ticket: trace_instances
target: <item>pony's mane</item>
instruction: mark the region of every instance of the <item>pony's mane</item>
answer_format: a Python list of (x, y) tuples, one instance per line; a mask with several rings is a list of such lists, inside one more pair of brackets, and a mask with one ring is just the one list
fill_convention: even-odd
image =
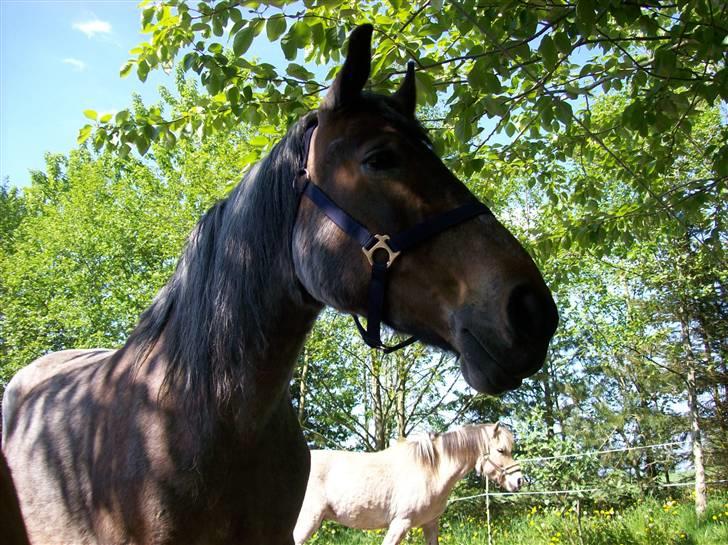
[(168, 362), (163, 391), (182, 389), (190, 414), (201, 425), (210, 420), (208, 410), (223, 408), (240, 387), (245, 358), (266, 348), (264, 333), (266, 315), (271, 299), (280, 298), (285, 286), (297, 286), (291, 260), (291, 235), (297, 209), (297, 196), (290, 185), (303, 160), (303, 134), (316, 118), (313, 112), (297, 122), (267, 156), (251, 170), (226, 198), (211, 207), (192, 231), (173, 275), (141, 317), (126, 345), (136, 350), (136, 362), (140, 364), (158, 342)]
[(510, 431), (502, 426), (499, 430), (497, 436), (493, 439), (491, 435), (494, 424), (479, 424), (477, 425), (468, 425), (440, 434), (421, 435), (407, 439), (406, 444), (411, 447), (417, 462), (425, 466), (434, 467), (438, 462), (440, 457), (451, 458), (470, 458), (475, 459), (491, 449), (503, 448), (509, 452), (513, 450), (514, 440)]

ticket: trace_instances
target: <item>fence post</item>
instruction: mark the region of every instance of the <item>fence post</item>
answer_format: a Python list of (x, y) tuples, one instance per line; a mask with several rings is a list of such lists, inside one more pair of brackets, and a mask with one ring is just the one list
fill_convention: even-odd
[(581, 510), (580, 501), (580, 497), (577, 497), (576, 504), (577, 526), (578, 536), (580, 545), (584, 545), (582, 531)]
[(490, 516), (490, 512), (489, 489), (489, 479), (486, 475), (486, 502), (487, 524), (487, 529), (488, 545), (492, 545), (491, 529)]

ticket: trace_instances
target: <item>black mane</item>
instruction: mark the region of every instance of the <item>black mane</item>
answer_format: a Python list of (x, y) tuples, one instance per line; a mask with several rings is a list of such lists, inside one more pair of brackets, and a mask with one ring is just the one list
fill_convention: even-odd
[[(302, 297), (293, 267), (291, 236), (297, 210), (298, 196), (292, 186), (293, 179), (304, 160), (304, 133), (316, 120), (316, 113), (311, 113), (293, 125), (286, 136), (244, 178), (227, 197), (216, 204), (204, 215), (190, 235), (174, 274), (141, 317), (125, 346), (134, 352), (137, 365), (141, 366), (153, 348), (160, 350), (167, 361), (164, 392), (184, 396), (190, 423), (204, 434), (215, 420), (209, 411), (224, 411), (235, 392), (245, 388), (243, 379), (246, 363), (266, 349), (265, 332), (270, 329), (270, 308), (273, 302), (287, 296), (292, 300)], [(426, 133), (416, 120), (399, 112), (396, 104), (388, 97), (364, 92), (353, 109), (381, 116), (409, 138), (430, 146)]]
[(217, 203), (204, 215), (190, 235), (174, 274), (141, 317), (127, 343), (136, 353), (136, 361), (140, 366), (159, 341), (168, 362), (163, 392), (173, 391), (186, 397), (190, 416), (200, 425), (213, 420), (205, 416), (211, 410), (223, 410), (236, 390), (241, 388), (241, 377), (246, 359), (266, 348), (264, 332), (267, 305), (287, 287), (297, 286), (291, 255), (291, 235), (297, 209), (297, 196), (291, 183), (303, 160), (303, 134), (315, 119), (315, 114), (310, 114), (297, 122), (267, 156), (251, 170), (226, 198)]

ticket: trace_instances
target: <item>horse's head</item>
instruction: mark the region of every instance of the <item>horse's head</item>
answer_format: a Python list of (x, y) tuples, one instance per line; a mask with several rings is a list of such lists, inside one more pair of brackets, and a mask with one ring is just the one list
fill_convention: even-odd
[[(383, 320), (398, 331), (409, 333), (428, 343), (458, 352), (466, 381), (480, 392), (498, 393), (515, 387), (541, 367), (559, 318), (551, 295), (532, 259), (503, 225), (484, 207), (466, 219), (431, 229), (428, 221), (476, 200), (469, 190), (445, 166), (430, 146), (427, 136), (415, 118), (415, 79), (412, 65), (396, 94), (386, 97), (362, 91), (370, 72), (372, 27), (365, 24), (351, 33), (347, 58), (318, 111), (318, 126), (312, 134), (307, 166), (310, 183), (323, 191), (336, 205), (372, 233), (394, 236), (426, 221), (426, 226), (416, 234), (421, 238), (393, 261), (389, 270)], [(370, 310), (372, 267), (353, 234), (345, 232), (311, 199), (302, 199), (294, 232), (294, 262), (299, 280), (313, 297), (339, 310), (365, 316)], [(387, 249), (374, 252), (375, 264), (392, 257)]]
[(478, 474), (491, 480), (510, 492), (517, 492), (521, 487), (524, 481), (520, 466), (512, 457), (512, 452), (514, 444), (513, 437), (510, 431), (499, 424), (485, 426), (488, 434), (488, 451), (479, 458), (476, 464), (475, 469)]

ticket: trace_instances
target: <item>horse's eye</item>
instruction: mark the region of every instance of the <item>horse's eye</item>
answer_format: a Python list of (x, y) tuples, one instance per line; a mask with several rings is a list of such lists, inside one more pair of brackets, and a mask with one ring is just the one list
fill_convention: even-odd
[(505, 453), (505, 450), (502, 448), (498, 448), (497, 451), (498, 453), (503, 454)]
[(364, 166), (371, 169), (379, 171), (382, 170), (388, 170), (397, 167), (399, 162), (396, 154), (392, 150), (386, 149), (378, 149), (368, 153), (363, 162)]

